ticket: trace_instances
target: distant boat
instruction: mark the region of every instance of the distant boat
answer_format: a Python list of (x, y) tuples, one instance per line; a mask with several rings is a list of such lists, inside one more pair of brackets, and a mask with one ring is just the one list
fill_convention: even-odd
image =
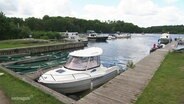
[(100, 60), (100, 56), (103, 52), (101, 48), (96, 47), (93, 47), (82, 50), (80, 50), (72, 52), (69, 54), (69, 58), (65, 65), (63, 67), (54, 69), (45, 73), (39, 78), (38, 82), (43, 84), (53, 89), (62, 93), (73, 93), (83, 91), (89, 89), (93, 89), (93, 88), (103, 84), (116, 76), (122, 72), (123, 72), (122, 67), (122, 66), (113, 65), (113, 64), (106, 67), (105, 66), (104, 64), (101, 64)]
[(158, 49), (166, 47), (165, 46), (165, 44), (156, 44), (158, 45), (154, 44), (152, 48), (150, 49), (150, 53), (151, 53), (157, 50)]
[(184, 38), (178, 38), (177, 41), (177, 45), (173, 50), (176, 52), (184, 52)]
[(93, 31), (92, 30), (89, 34), (88, 32), (88, 38), (87, 36), (88, 40), (88, 41), (92, 41), (101, 42), (105, 42), (108, 38), (108, 36), (107, 35), (99, 34), (98, 34)]
[(161, 34), (159, 41), (158, 39), (159, 44), (167, 44), (171, 42), (172, 41), (171, 37), (169, 33), (165, 33)]
[(117, 38), (131, 38), (131, 34), (119, 34), (117, 33), (113, 35)]
[(117, 38), (113, 35), (109, 35), (108, 38), (108, 40), (116, 39)]
[(184, 45), (184, 38), (181, 38), (181, 37), (177, 39), (178, 45)]
[(184, 45), (179, 45), (173, 49), (175, 52), (184, 52)]

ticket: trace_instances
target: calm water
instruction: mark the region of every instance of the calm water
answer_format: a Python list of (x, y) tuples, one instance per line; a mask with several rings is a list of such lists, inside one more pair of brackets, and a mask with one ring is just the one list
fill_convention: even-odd
[[(149, 52), (154, 43), (158, 43), (157, 42), (161, 34), (143, 34), (145, 35), (139, 34), (132, 34), (132, 38), (130, 39), (121, 39), (111, 40), (107, 40), (107, 42), (95, 43), (88, 43), (88, 47), (101, 47), (103, 49), (103, 53), (102, 58), (101, 56), (102, 61), (113, 63), (121, 63), (126, 64), (128, 60), (132, 60), (135, 64), (136, 63), (143, 58), (148, 55), (149, 55)], [(171, 34), (172, 39), (174, 40), (174, 38), (179, 37), (184, 37), (184, 35), (173, 35)]]

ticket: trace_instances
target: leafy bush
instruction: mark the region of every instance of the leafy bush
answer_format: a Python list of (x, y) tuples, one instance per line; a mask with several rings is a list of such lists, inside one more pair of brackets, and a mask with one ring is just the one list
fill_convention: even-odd
[(58, 32), (54, 32), (48, 31), (50, 32), (40, 31), (35, 31), (32, 33), (32, 37), (38, 39), (61, 39), (61, 36), (62, 38), (64, 34), (62, 34)]

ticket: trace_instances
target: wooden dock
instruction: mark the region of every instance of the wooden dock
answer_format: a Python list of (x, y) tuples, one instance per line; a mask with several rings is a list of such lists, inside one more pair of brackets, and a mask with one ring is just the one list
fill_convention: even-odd
[(153, 76), (155, 72), (158, 68), (164, 59), (167, 54), (172, 48), (172, 47), (177, 43), (173, 42), (169, 44), (165, 47), (166, 48), (156, 50), (156, 51), (147, 56), (136, 64), (134, 69), (129, 69), (123, 73), (113, 79), (99, 88), (93, 91), (89, 94), (84, 97), (75, 103), (80, 104), (131, 104), (135, 102), (140, 94), (142, 93), (145, 87), (146, 87), (150, 80)]

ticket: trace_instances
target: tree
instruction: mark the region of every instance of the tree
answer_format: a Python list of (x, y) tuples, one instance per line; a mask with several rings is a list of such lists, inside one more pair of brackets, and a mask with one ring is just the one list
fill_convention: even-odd
[(4, 12), (0, 12), (0, 40), (8, 39), (9, 35), (9, 33), (10, 27), (9, 22), (6, 17), (3, 13)]
[(29, 35), (31, 35), (31, 30), (28, 28), (30, 27), (24, 26), (22, 28), (21, 26), (21, 31), (19, 35), (19, 38), (29, 38)]

